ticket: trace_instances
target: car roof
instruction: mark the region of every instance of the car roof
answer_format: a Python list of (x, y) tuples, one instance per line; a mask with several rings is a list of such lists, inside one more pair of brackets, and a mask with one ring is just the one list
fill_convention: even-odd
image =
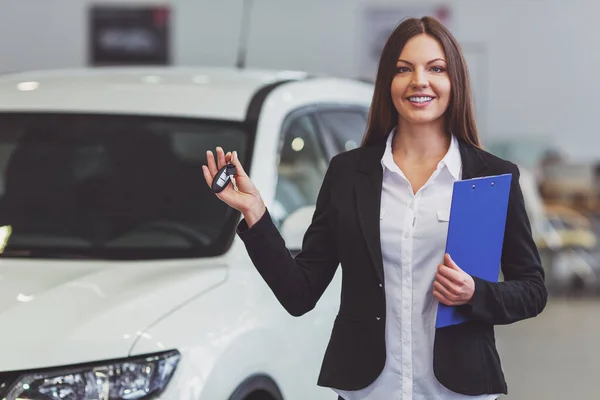
[(279, 82), (298, 81), (310, 77), (307, 73), (296, 71), (281, 71), (219, 67), (110, 67), (67, 69), (28, 72), (0, 75), (0, 112), (65, 112), (154, 115), (219, 119), (242, 121), (246, 118), (248, 108), (254, 96), (263, 88)]

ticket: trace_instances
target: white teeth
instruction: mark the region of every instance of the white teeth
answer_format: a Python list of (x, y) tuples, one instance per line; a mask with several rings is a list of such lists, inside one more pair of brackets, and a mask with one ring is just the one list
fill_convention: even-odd
[(413, 102), (421, 103), (430, 101), (434, 98), (430, 97), (410, 97), (409, 100)]

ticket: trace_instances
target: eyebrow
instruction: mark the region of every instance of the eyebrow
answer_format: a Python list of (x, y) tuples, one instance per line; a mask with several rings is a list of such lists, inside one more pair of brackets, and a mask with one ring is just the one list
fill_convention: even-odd
[[(426, 64), (430, 64), (433, 63), (437, 61), (443, 61), (445, 64), (446, 62), (447, 61), (441, 58), (437, 58), (435, 59), (430, 61)], [(400, 59), (396, 60), (399, 62), (403, 62), (412, 66), (413, 64), (410, 62), (406, 60)]]

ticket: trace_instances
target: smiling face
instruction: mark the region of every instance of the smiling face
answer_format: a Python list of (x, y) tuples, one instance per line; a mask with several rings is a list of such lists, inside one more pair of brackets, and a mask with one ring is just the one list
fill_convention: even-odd
[(399, 115), (399, 122), (413, 124), (437, 124), (443, 121), (443, 116), (449, 105), (451, 90), (450, 78), (447, 71), (447, 63), (443, 48), (438, 41), (426, 34), (419, 34), (406, 42), (397, 61), (396, 72), (391, 85), (391, 94), (394, 105)]

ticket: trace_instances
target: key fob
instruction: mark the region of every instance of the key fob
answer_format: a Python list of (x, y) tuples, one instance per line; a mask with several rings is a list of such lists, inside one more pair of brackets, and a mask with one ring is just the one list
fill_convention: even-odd
[(232, 164), (227, 164), (220, 169), (215, 176), (212, 183), (212, 191), (215, 193), (219, 193), (224, 190), (231, 181), (231, 176), (236, 175), (236, 167)]

